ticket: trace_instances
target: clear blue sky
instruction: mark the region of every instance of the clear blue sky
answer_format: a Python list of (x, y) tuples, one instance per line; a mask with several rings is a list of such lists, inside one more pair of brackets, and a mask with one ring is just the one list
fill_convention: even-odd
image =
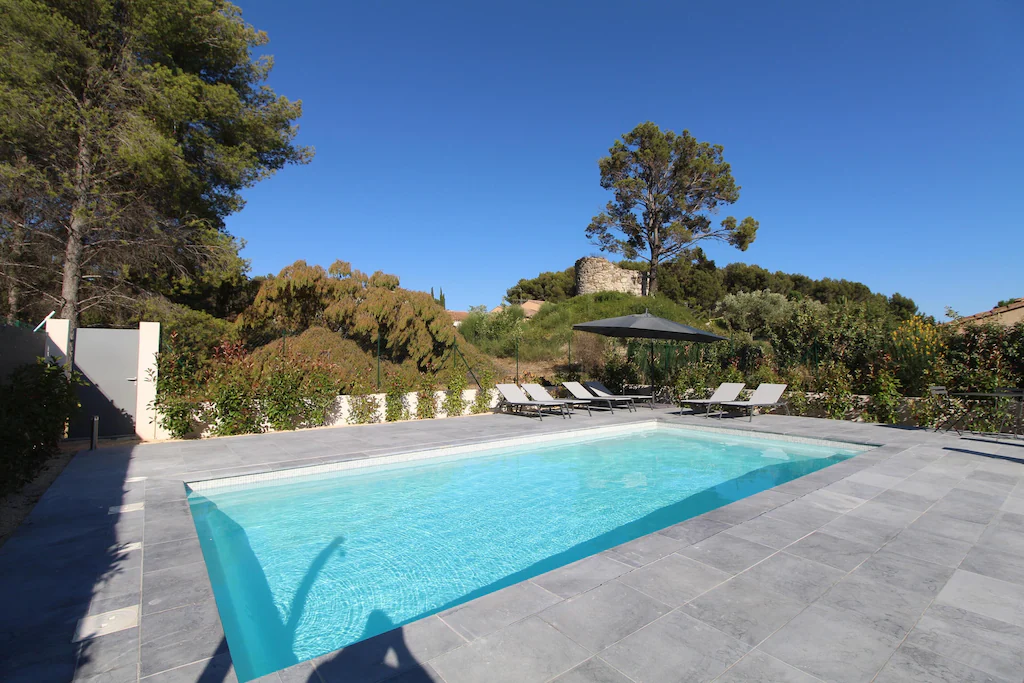
[(327, 265), (338, 257), (363, 270), (396, 273), (408, 289), (444, 288), (449, 309), (496, 303), (517, 279), (568, 267), (580, 256), (598, 253), (583, 234), (586, 226), (607, 200), (595, 163), (617, 137), (645, 119), (723, 146), (743, 194), (727, 214), (760, 220), (759, 237), (745, 254), (721, 245), (705, 249), (719, 265), (738, 260), (776, 270), (863, 281), (876, 291), (909, 295), (927, 312), (941, 317), (945, 305), (970, 314), (1024, 293), (1024, 8), (1020, 0), (805, 2), (386, 2), (338, 3), (241, 0), (244, 18), (269, 34), (276, 65), (270, 84), (280, 93), (304, 103), (299, 142), (317, 147), (309, 166), (289, 168), (245, 193), (249, 205), (229, 220), (229, 231), (246, 240), (254, 274), (274, 272), (297, 259)]

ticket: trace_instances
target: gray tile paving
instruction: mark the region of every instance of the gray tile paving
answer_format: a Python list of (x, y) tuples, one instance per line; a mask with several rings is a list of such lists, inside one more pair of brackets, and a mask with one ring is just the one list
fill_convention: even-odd
[(670, 611), (671, 607), (617, 581), (612, 581), (554, 606), (542, 612), (538, 616), (567, 636), (592, 652), (598, 652), (627, 636)]
[[(1024, 672), (1024, 448), (997, 440), (804, 418), (765, 416), (752, 421), (716, 420), (711, 426), (882, 444), (857, 457), (434, 616), (259, 679), (263, 683), (538, 681), (617, 683), (668, 680), (801, 681), (1021, 681)], [(5, 680), (178, 683), (236, 681), (185, 496), (184, 481), (368, 457), (419, 448), (654, 419), (705, 426), (708, 422), (660, 410), (539, 422), (499, 415), (112, 448), (76, 456), (23, 524), (1, 548), (0, 651)], [(140, 626), (71, 645), (71, 636), (80, 617), (139, 604)], [(140, 510), (107, 515), (107, 509), (142, 503)]]

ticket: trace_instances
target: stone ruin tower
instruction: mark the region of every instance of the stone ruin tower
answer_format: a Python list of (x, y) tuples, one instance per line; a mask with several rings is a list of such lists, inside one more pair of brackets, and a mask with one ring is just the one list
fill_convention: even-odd
[(643, 290), (643, 281), (647, 274), (638, 271), (623, 269), (604, 258), (596, 257), (585, 257), (578, 260), (575, 264), (575, 282), (577, 295), (581, 295), (606, 291), (614, 291), (637, 295), (641, 295)]

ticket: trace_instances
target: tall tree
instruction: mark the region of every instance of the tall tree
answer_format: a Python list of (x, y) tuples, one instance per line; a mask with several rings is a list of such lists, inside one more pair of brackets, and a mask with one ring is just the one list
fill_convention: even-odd
[[(186, 274), (202, 269), (207, 258), (222, 262), (219, 252), (235, 242), (218, 238), (226, 216), (244, 206), (239, 192), (287, 164), (309, 162), (313, 150), (293, 144), (302, 104), (278, 96), (264, 84), (272, 66), (271, 58), (252, 58), (251, 51), (265, 44), (268, 37), (243, 21), (239, 8), (223, 0), (0, 0), (0, 182), (9, 198), (37, 197), (13, 206), (33, 215), (16, 222), (37, 228), (31, 242), (48, 244), (59, 272), (60, 290), (52, 293), (61, 314), (76, 329), (83, 309), (112, 298), (134, 296), (132, 283), (148, 270)], [(9, 248), (3, 251), (15, 263), (24, 253)]]
[(601, 186), (615, 193), (603, 212), (594, 217), (586, 230), (587, 236), (603, 250), (623, 254), (628, 260), (643, 257), (649, 266), (645, 294), (657, 293), (659, 265), (699, 242), (713, 240), (726, 242), (742, 250), (746, 249), (756, 236), (758, 222), (749, 216), (738, 223), (734, 217), (727, 217), (716, 224), (712, 218), (722, 205), (730, 205), (738, 201), (740, 188), (735, 182), (729, 164), (724, 161), (722, 146), (698, 141), (686, 131), (678, 135), (671, 131), (662, 131), (655, 123), (647, 122), (639, 125), (614, 143), (607, 156), (599, 160)]

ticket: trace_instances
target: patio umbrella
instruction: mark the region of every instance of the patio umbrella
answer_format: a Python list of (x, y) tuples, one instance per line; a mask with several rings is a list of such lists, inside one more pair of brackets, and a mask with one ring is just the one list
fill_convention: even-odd
[[(704, 342), (712, 342), (727, 339), (721, 336), (653, 315), (646, 311), (643, 313), (592, 321), (573, 325), (573, 329), (614, 337), (627, 338), (638, 338), (681, 341)], [(652, 341), (651, 350), (651, 369), (653, 373), (654, 346)]]

